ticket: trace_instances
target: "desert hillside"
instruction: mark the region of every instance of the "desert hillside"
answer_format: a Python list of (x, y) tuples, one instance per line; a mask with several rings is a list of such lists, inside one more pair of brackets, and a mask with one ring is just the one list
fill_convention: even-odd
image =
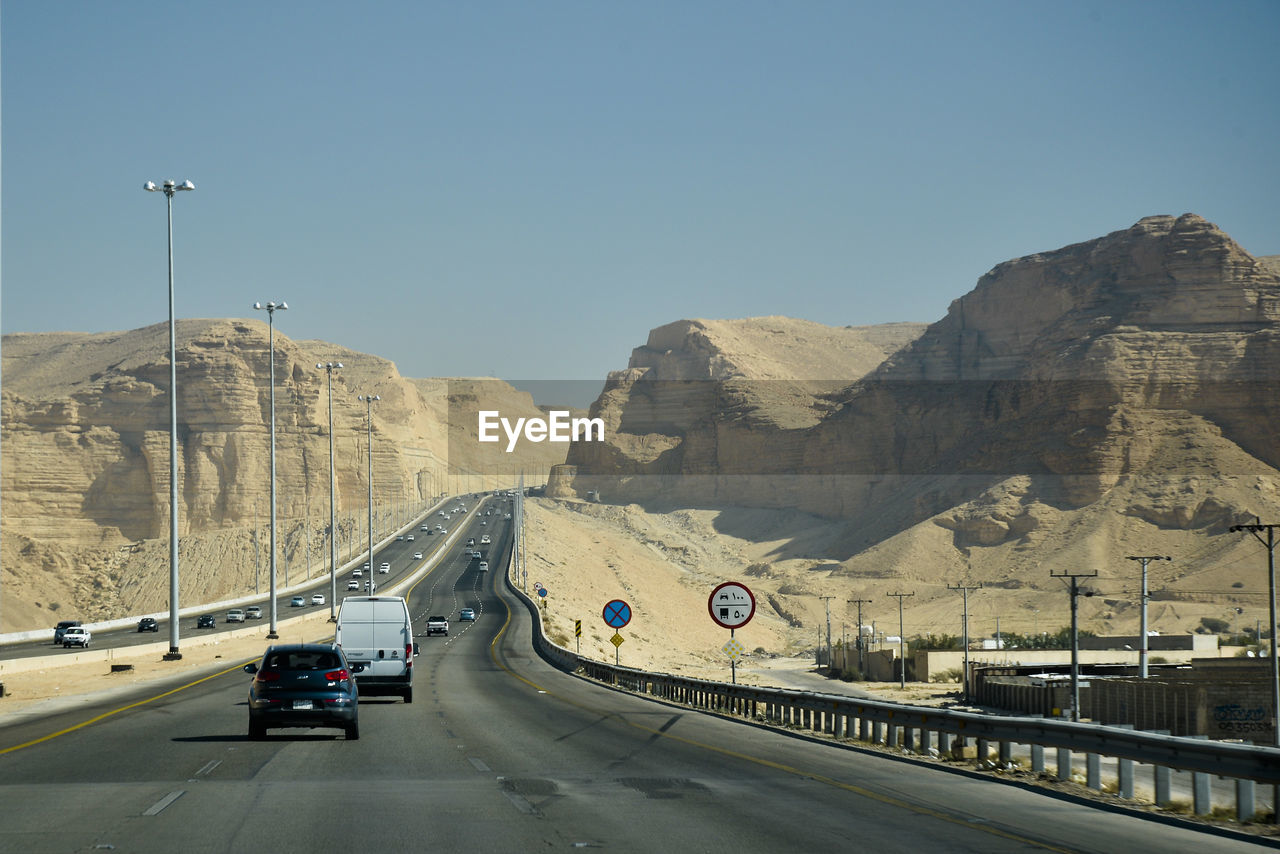
[[(15, 334), (3, 338), (3, 471), (0, 475), (4, 529), (0, 549), (4, 594), (0, 621), (7, 631), (46, 626), (65, 614), (93, 620), (162, 610), (168, 602), (169, 453), (168, 326), (159, 324), (126, 332)], [(367, 540), (370, 407), (357, 396), (379, 396), (372, 406), (374, 525), (385, 531), (440, 494), (510, 486), (514, 478), (493, 463), (493, 450), (474, 441), (476, 425), (462, 416), (482, 405), (513, 415), (542, 415), (528, 395), (493, 379), (408, 379), (388, 360), (319, 341), (295, 341), (275, 333), (278, 570), (292, 581), (324, 571), (327, 542), (330, 452), (328, 376), (316, 363), (342, 362), (333, 375), (333, 433), (339, 547), (347, 555)], [(180, 494), (179, 551), (182, 602), (194, 604), (250, 593), (264, 585), (269, 558), (270, 428), (268, 327), (259, 320), (181, 320), (177, 326)], [(563, 460), (564, 445), (526, 445), (500, 462), (538, 473)]]

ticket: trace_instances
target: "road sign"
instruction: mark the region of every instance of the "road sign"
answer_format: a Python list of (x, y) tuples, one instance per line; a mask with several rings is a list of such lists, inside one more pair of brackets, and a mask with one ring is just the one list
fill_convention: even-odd
[(575, 637), (581, 637), (582, 631), (582, 625), (581, 620), (575, 620)]
[(615, 632), (615, 634), (610, 638), (610, 642), (616, 647), (620, 647), (625, 640), (619, 633)]
[(603, 619), (606, 624), (616, 629), (624, 627), (631, 621), (631, 608), (624, 600), (616, 599), (606, 604), (603, 611)]
[(753, 593), (744, 585), (733, 582), (719, 584), (712, 592), (708, 602), (709, 613), (713, 621), (724, 628), (735, 629), (744, 625), (753, 617), (756, 605)]
[(535, 580), (534, 586), (533, 584), (535, 590), (540, 590), (543, 586), (540, 582), (536, 581)]
[(732, 660), (736, 662), (745, 652), (745, 648), (735, 638), (731, 638), (727, 643), (722, 646), (722, 651)]
[(537, 588), (538, 595), (545, 598), (548, 594), (548, 590), (544, 587)]

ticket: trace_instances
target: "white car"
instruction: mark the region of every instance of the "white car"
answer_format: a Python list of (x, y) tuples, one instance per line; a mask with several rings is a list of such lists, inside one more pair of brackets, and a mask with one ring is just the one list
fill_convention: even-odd
[(312, 605), (325, 605), (326, 599), (324, 595), (320, 593), (312, 594), (311, 601)]
[(377, 586), (370, 578), (365, 581), (365, 589), (371, 593), (375, 591)]
[(407, 537), (408, 542), (409, 541), (414, 541), (415, 537), (413, 534), (409, 534)]
[(352, 571), (352, 578), (359, 578), (363, 577), (363, 571), (360, 569), (356, 569)]
[(491, 544), (491, 539), (489, 535), (486, 534), (481, 537), (481, 544)]
[(489, 567), (487, 561), (481, 561), (478, 566), (478, 570), (482, 572), (487, 572)]
[(227, 612), (225, 620), (226, 623), (237, 622), (245, 622), (246, 618), (245, 610), (240, 609), (232, 609)]
[(423, 560), (423, 553), (419, 551), (414, 553), (413, 558), (415, 560)]
[(347, 590), (359, 590), (360, 586), (360, 582), (354, 579), (349, 579), (347, 586)]
[(305, 607), (306, 602), (303, 596), (294, 596), (291, 598), (290, 607)]
[(249, 606), (245, 611), (246, 617), (250, 619), (261, 619), (262, 615), (262, 610), (260, 606)]
[(380, 564), (379, 573), (384, 574), (389, 573), (390, 567), (390, 563), (385, 561)]

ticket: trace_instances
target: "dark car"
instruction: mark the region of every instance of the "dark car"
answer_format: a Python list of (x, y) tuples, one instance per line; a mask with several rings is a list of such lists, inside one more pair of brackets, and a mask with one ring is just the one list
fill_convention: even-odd
[(251, 739), (265, 738), (267, 728), (298, 727), (330, 727), (343, 729), (347, 740), (358, 740), (358, 689), (354, 676), (363, 666), (349, 665), (340, 646), (326, 644), (271, 645), (259, 662), (245, 665), (244, 671), (255, 675), (248, 694), (249, 717), (248, 732)]
[(211, 614), (206, 614), (198, 617), (196, 625), (196, 628), (213, 628), (215, 625), (215, 617)]
[(158, 632), (158, 622), (155, 618), (149, 617), (141, 618), (137, 626), (137, 630), (139, 633), (148, 631), (153, 632)]
[(55, 627), (54, 644), (61, 644), (63, 640), (63, 635), (68, 628), (81, 626), (82, 622), (78, 620), (64, 620), (57, 623)]

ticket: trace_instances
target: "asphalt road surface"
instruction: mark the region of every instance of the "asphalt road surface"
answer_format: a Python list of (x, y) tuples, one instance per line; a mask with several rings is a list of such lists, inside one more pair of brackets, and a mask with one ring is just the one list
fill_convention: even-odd
[[(1011, 852), (1015, 851), (1206, 852), (1258, 850), (1250, 843), (1100, 809), (1019, 787), (915, 765), (892, 757), (822, 744), (609, 690), (556, 670), (531, 653), (529, 616), (502, 584), (501, 571), (482, 572), (457, 553), (420, 581), (407, 598), (420, 636), (428, 614), (447, 613), (453, 626), (449, 637), (419, 637), (414, 704), (383, 696), (361, 700), (361, 740), (347, 743), (339, 730), (272, 730), (265, 741), (247, 740), (246, 676), (238, 666), (175, 693), (119, 698), (92, 709), (0, 727), (0, 852), (124, 851), (181, 852), (455, 851), (514, 852), (596, 849), (618, 852)], [(480, 612), (474, 624), (456, 621), (462, 606)], [(498, 525), (494, 556), (507, 546), (506, 525)]]

